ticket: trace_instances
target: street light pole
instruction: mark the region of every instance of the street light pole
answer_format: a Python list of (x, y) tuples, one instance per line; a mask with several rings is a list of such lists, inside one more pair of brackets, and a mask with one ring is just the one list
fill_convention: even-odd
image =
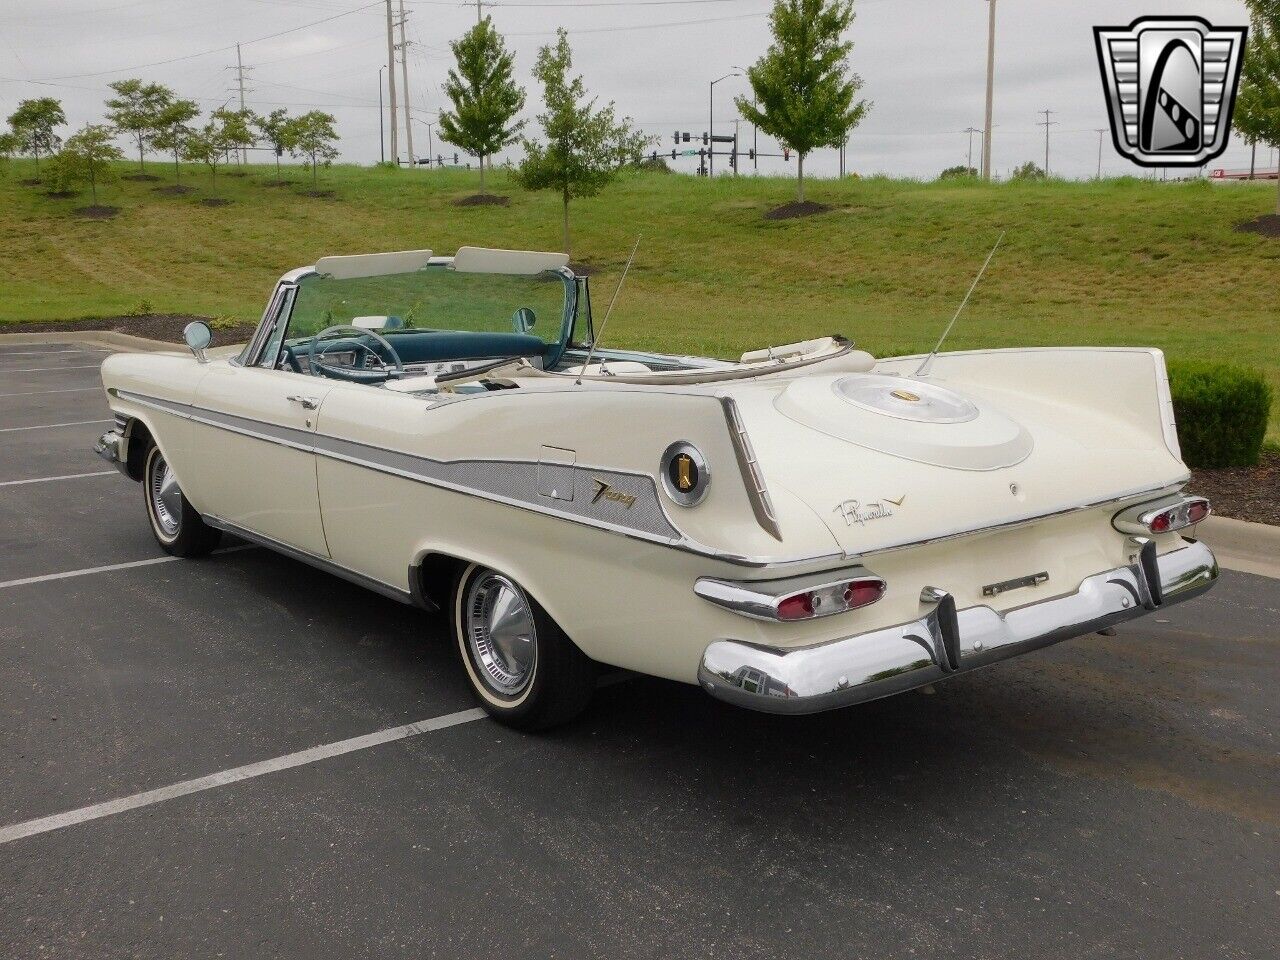
[(379, 69), (379, 118), (380, 140), (380, 162), (385, 163), (385, 119), (383, 109), (383, 84), (382, 73), (386, 68), (385, 66)]
[(1099, 142), (1097, 168), (1097, 172), (1096, 179), (1101, 180), (1102, 159), (1104, 136), (1106, 132), (1106, 128), (1096, 128), (1096, 131), (1099, 135)]
[(982, 178), (988, 181), (992, 178), (991, 163), (991, 145), (993, 102), (995, 44), (996, 0), (986, 0), (989, 4), (989, 29), (987, 58), (986, 103), (982, 163)]
[(714, 86), (721, 81), (742, 74), (734, 72), (711, 81), (710, 86), (709, 109), (708, 154), (708, 178), (712, 180), (714, 173)]

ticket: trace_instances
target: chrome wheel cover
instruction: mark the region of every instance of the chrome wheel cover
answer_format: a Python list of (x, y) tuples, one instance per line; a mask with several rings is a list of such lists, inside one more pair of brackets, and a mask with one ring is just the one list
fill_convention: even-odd
[(175, 537), (179, 534), (182, 511), (181, 500), (182, 495), (173, 472), (161, 453), (156, 453), (152, 461), (150, 475), (148, 479), (148, 494), (156, 523), (167, 538)]
[(537, 661), (537, 640), (530, 602), (517, 584), (501, 574), (487, 572), (477, 577), (468, 590), (463, 611), (467, 642), (479, 676), (494, 693), (507, 698), (519, 696), (532, 681)]

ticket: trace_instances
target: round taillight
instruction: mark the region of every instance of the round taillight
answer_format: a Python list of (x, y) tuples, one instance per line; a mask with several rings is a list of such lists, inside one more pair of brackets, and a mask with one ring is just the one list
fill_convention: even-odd
[(1172, 521), (1170, 511), (1166, 511), (1155, 516), (1149, 523), (1149, 528), (1152, 533), (1161, 533), (1166, 532), (1170, 529)]
[(795, 620), (804, 619), (812, 616), (814, 612), (812, 595), (808, 592), (787, 596), (779, 602), (777, 608), (777, 617), (782, 620)]
[(878, 601), (883, 595), (885, 588), (885, 581), (878, 580), (850, 581), (844, 592), (844, 600), (848, 609), (855, 609)]
[(1199, 523), (1207, 517), (1211, 512), (1211, 507), (1208, 501), (1204, 500), (1192, 501), (1188, 508), (1188, 524), (1194, 524)]

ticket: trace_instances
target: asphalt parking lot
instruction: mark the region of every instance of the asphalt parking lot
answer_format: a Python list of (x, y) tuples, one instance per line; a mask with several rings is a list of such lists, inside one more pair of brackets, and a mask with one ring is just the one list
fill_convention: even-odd
[(229, 550), (202, 561), (166, 561), (148, 531), (139, 490), (91, 453), (111, 417), (96, 380), (103, 351), (64, 345), (0, 347), (0, 957), (973, 957), (1274, 958), (1280, 937), (1280, 637), (1280, 581), (1227, 571), (1209, 596), (1100, 636), (1090, 636), (937, 687), (833, 714), (797, 719), (752, 715), (713, 701), (695, 688), (635, 677), (604, 686), (582, 720), (546, 735), (521, 735), (478, 717), (438, 621), (262, 549)]

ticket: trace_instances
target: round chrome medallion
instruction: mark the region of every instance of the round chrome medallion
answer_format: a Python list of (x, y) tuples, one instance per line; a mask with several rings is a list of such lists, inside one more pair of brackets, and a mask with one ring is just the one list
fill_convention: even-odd
[(510, 578), (488, 571), (476, 578), (468, 590), (465, 607), (467, 637), (471, 653), (481, 677), (494, 692), (505, 697), (517, 697), (530, 683), (535, 671), (537, 656), (536, 632), (529, 602), (519, 587)]
[(842, 378), (834, 383), (833, 388), (838, 396), (860, 408), (891, 417), (919, 422), (943, 424), (969, 422), (978, 416), (978, 409), (972, 402), (948, 389), (923, 381), (879, 374), (857, 374)]
[(148, 490), (153, 513), (157, 523), (166, 537), (175, 537), (179, 533), (181, 514), (181, 493), (175, 475), (161, 453), (157, 452), (153, 457), (148, 485)]
[(678, 504), (689, 507), (697, 505), (705, 496), (709, 485), (710, 471), (705, 459), (697, 448), (686, 442), (677, 442), (668, 447), (661, 460), (660, 469), (664, 488), (669, 496)]

